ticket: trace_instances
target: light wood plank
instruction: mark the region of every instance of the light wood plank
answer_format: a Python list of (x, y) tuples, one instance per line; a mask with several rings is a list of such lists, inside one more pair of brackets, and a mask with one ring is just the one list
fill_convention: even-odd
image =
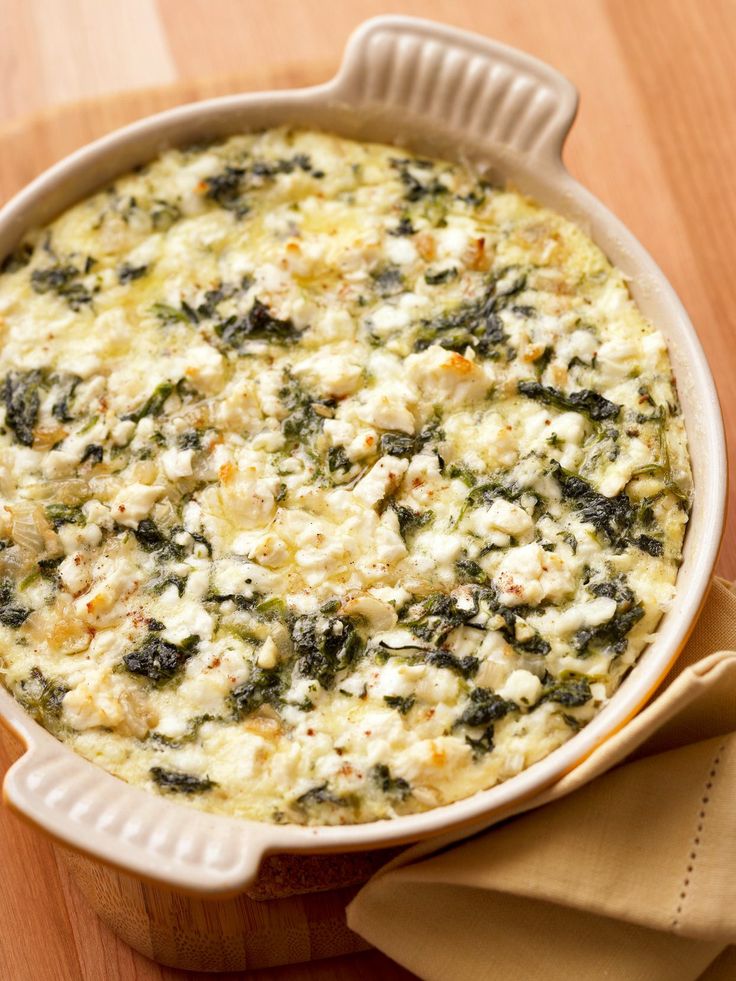
[[(78, 981), (82, 978), (77, 946), (71, 941), (72, 927), (70, 912), (63, 900), (63, 893), (52, 846), (49, 841), (25, 826), (4, 807), (0, 807), (0, 978), (17, 981)], [(0, 773), (4, 773), (20, 752), (18, 743), (0, 725)]]
[(177, 74), (156, 4), (151, 0), (129, 0), (119, 3), (108, 0), (2, 0), (0, 7), (0, 83), (0, 120), (28, 111), (109, 92), (175, 81)]
[[(733, 53), (736, 48), (736, 5), (730, 0), (713, 0), (701, 5), (681, 1), (670, 6), (670, 25), (662, 31), (662, 5), (656, 0), (622, 4), (609, 0), (610, 20), (642, 107), (650, 145), (659, 162), (658, 174), (669, 189), (672, 220), (663, 215), (653, 222), (645, 210), (650, 202), (641, 200), (638, 215), (627, 220), (664, 267), (689, 312), (705, 348), (720, 394), (732, 465), (736, 457), (736, 400), (733, 387), (736, 374), (736, 342), (733, 325), (736, 294), (733, 264), (736, 251), (736, 231), (733, 217), (736, 213), (736, 73), (733, 66)], [(736, 577), (736, 481), (730, 480), (729, 517), (718, 568), (729, 578)]]

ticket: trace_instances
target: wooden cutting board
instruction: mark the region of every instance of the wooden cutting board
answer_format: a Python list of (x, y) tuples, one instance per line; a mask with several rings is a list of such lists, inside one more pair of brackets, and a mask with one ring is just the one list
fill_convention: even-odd
[[(516, 4), (453, 3), (398, 3), (409, 12), (448, 19), (531, 51), (563, 69), (582, 91), (581, 115), (570, 140), (568, 161), (574, 173), (620, 215), (658, 260), (681, 295), (702, 338), (721, 389), (730, 441), (736, 439), (736, 400), (731, 397), (736, 361), (732, 322), (735, 299), (732, 268), (736, 233), (728, 216), (734, 212), (736, 74), (732, 72), (732, 54), (736, 41), (736, 18), (729, 0), (705, 4), (582, 2), (567, 0), (560, 16), (550, 18), (546, 0), (529, 0), (522, 14)], [(183, 981), (183, 972), (157, 966), (126, 947), (91, 913), (68, 868), (47, 841), (0, 808), (0, 979), (30, 981)], [(258, 73), (128, 93), (50, 110), (0, 127), (0, 202), (7, 198), (47, 166), (84, 143), (134, 119), (179, 103), (237, 91), (310, 84), (328, 78), (337, 63), (338, 35), (359, 18), (386, 8), (367, 1), (337, 8), (334, 25), (306, 26), (302, 40), (282, 11), (280, 29), (292, 35), (291, 50), (310, 51), (318, 29), (334, 40), (335, 61), (260, 68)], [(404, 979), (410, 976), (374, 951), (257, 973), (260, 981)], [(273, 909), (276, 923), (304, 938), (304, 924), (327, 923), (333, 952), (346, 942), (340, 906), (335, 914), (334, 895), (299, 896), (282, 908), (259, 902), (253, 923)], [(191, 50), (208, 52), (216, 65), (228, 32), (251, 29), (239, 3), (231, 4), (233, 18), (211, 16), (208, 6), (196, 3), (207, 29)], [(725, 541), (719, 570), (732, 579), (736, 574), (736, 538), (731, 531)], [(18, 752), (0, 730), (0, 774)], [(178, 0), (166, 5), (177, 25), (188, 23)], [(316, 942), (299, 956), (325, 952)], [(146, 905), (146, 897), (141, 893), (124, 901)], [(66, 58), (65, 36), (53, 44)], [(278, 22), (278, 10), (263, 15)]]
[[(223, 903), (192, 902), (151, 888), (111, 870), (101, 870), (57, 848), (0, 808), (0, 920), (4, 925), (0, 947), (0, 977), (13, 981), (90, 981), (110, 977), (151, 981), (184, 977), (182, 971), (156, 966), (132, 950), (96, 918), (89, 906), (95, 908), (105, 923), (150, 957), (181, 967), (235, 971), (294, 965), (257, 974), (259, 979), (382, 979), (396, 981), (413, 977), (376, 951), (366, 952), (368, 945), (346, 927), (344, 909), (359, 887), (393, 852), (335, 856), (275, 857), (268, 860), (262, 876), (248, 895)], [(256, 75), (229, 77), (114, 95), (49, 110), (0, 127), (0, 203), (5, 201), (40, 172), (80, 146), (127, 123), (175, 105), (235, 92), (310, 85), (328, 79), (336, 66), (312, 64), (265, 69)], [(33, 965), (22, 954), (16, 961), (12, 939), (43, 923), (47, 934), (35, 948)], [(18, 755), (18, 747), (0, 725), (0, 775)], [(62, 946), (75, 945), (81, 974), (53, 952), (66, 939)], [(110, 957), (119, 963), (114, 974), (105, 974)], [(225, 938), (220, 944), (211, 942), (214, 934)]]

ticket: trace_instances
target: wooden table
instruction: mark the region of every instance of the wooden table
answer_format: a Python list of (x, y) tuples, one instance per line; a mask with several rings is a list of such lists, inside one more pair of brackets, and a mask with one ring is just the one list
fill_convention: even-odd
[[(351, 0), (329, 5), (288, 0), (55, 0), (0, 0), (0, 125), (28, 113), (51, 110), (62, 103), (118, 91), (198, 78), (265, 72), (289, 80), (289, 65), (335, 66), (349, 31), (366, 16), (399, 11), (454, 23), (517, 46), (553, 64), (574, 81), (582, 95), (581, 111), (566, 152), (571, 170), (622, 218), (654, 255), (678, 291), (700, 333), (719, 385), (732, 453), (736, 436), (736, 400), (730, 397), (736, 376), (736, 275), (732, 269), (736, 250), (736, 75), (732, 66), (736, 43), (736, 0), (558, 0), (552, 6), (548, 0), (426, 0), (400, 3)], [(160, 968), (128, 950), (88, 912), (47, 842), (0, 809), (0, 978), (15, 981), (158, 981), (200, 977)], [(410, 976), (375, 952), (348, 958), (248, 975), (264, 979), (398, 979)], [(736, 578), (736, 538), (733, 521), (736, 483), (731, 483), (731, 516), (719, 565), (720, 573)], [(13, 757), (5, 736), (0, 743), (0, 773)], [(32, 174), (36, 161), (23, 162)]]

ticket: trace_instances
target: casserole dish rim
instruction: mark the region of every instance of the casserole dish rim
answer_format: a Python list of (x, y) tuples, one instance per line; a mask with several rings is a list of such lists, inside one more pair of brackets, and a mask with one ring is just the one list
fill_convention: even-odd
[(453, 803), (395, 819), (345, 826), (274, 825), (209, 813), (182, 806), (121, 781), (75, 753), (32, 720), (6, 690), (0, 687), (0, 718), (26, 745), (26, 751), (7, 773), (2, 790), (8, 806), (64, 844), (131, 873), (194, 893), (237, 893), (255, 878), (261, 858), (268, 853), (364, 850), (403, 843), (461, 828), (476, 830), (530, 800), (584, 760), (642, 707), (669, 669), (685, 643), (705, 597), (723, 530), (726, 486), (725, 441), (715, 387), (697, 336), (671, 286), (636, 239), (566, 171), (561, 159), (562, 145), (576, 113), (577, 95), (573, 86), (553, 69), (517, 51), (454, 28), (412, 18), (388, 16), (366, 21), (350, 39), (342, 66), (333, 80), (313, 88), (222, 97), (171, 109), (114, 132), (72, 154), (34, 180), (0, 211), (0, 254), (4, 255), (26, 230), (43, 222), (117, 175), (174, 143), (289, 122), (358, 138), (401, 143), (442, 156), (488, 163), (492, 172), (512, 178), (544, 204), (593, 229), (592, 237), (631, 280), (639, 306), (662, 311), (655, 319), (668, 341), (683, 404), (696, 489), (691, 530), (687, 534), (675, 601), (631, 673), (599, 714), (568, 742), (513, 778)]

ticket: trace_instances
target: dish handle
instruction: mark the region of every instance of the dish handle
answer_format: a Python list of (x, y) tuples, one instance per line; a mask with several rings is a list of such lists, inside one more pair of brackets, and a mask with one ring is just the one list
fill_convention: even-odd
[(340, 70), (333, 82), (336, 98), (369, 111), (377, 109), (402, 110), (404, 116), (430, 120), (434, 128), (441, 127), (461, 142), (474, 141), (559, 166), (563, 144), (576, 115), (579, 94), (571, 82), (556, 70), (528, 55), (480, 36), (425, 20), (401, 16), (382, 16), (365, 21), (349, 38)]
[(5, 803), (19, 816), (71, 850), (149, 882), (160, 883), (191, 895), (222, 898), (239, 894), (256, 880), (260, 864), (268, 849), (261, 825), (251, 821), (236, 822), (192, 808), (163, 801), (114, 777), (56, 743), (54, 738), (43, 732), (30, 740), (23, 731), (19, 733), (27, 744), (26, 752), (7, 770), (2, 788)]

